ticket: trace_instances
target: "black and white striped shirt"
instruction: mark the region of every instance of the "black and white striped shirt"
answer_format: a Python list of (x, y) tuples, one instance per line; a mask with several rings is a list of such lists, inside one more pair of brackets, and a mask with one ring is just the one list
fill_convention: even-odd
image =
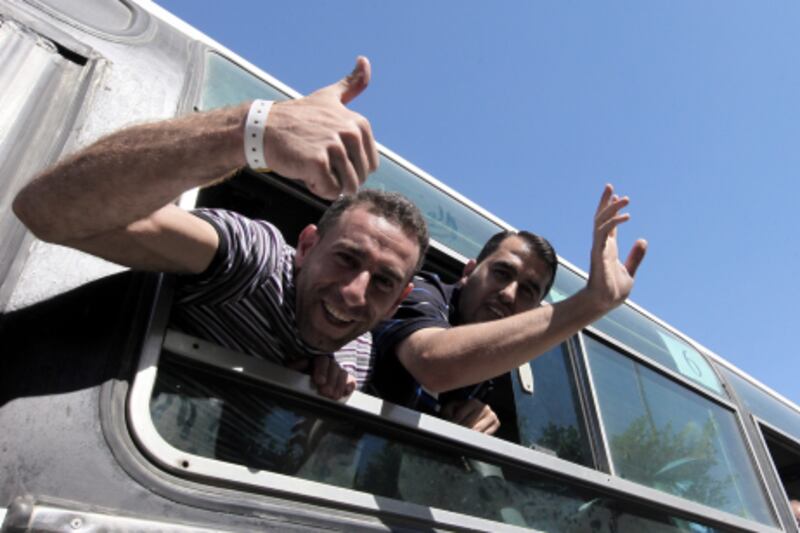
[[(209, 222), (219, 234), (219, 248), (209, 267), (202, 274), (178, 276), (175, 304), (171, 319), (173, 325), (188, 333), (207, 339), (231, 349), (271, 361), (281, 365), (300, 359), (328, 353), (315, 350), (300, 339), (295, 318), (294, 249), (287, 244), (277, 228), (264, 220), (252, 220), (233, 212), (219, 209), (198, 209), (193, 213)], [(372, 369), (371, 336), (367, 332), (333, 354), (340, 366), (356, 377), (359, 390), (368, 379)]]

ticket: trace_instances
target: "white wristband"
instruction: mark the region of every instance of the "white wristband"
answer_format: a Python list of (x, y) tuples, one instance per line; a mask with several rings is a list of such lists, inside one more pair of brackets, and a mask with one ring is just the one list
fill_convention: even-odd
[(263, 146), (264, 129), (270, 109), (273, 103), (272, 101), (256, 99), (252, 102), (247, 116), (244, 133), (245, 137), (244, 142), (244, 147), (247, 164), (253, 170), (265, 172), (270, 170), (265, 160)]

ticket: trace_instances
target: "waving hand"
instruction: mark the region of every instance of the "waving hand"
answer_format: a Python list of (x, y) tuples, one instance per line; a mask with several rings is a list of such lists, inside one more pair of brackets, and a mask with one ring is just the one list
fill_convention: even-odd
[(587, 288), (604, 307), (611, 309), (624, 301), (632, 290), (635, 274), (645, 255), (648, 243), (642, 239), (637, 240), (630, 251), (624, 264), (620, 261), (617, 240), (617, 227), (630, 219), (630, 214), (619, 212), (629, 204), (629, 197), (620, 197), (614, 193), (613, 185), (605, 185), (594, 219), (594, 231), (589, 280)]

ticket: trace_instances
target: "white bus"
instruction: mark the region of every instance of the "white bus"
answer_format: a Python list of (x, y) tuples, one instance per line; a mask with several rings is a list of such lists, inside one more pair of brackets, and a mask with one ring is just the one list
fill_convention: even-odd
[[(298, 93), (150, 2), (126, 0), (0, 0), (0, 308), (0, 522), (3, 531), (228, 531), (409, 530), (624, 532), (798, 531), (788, 500), (800, 497), (800, 409), (630, 301), (543, 356), (498, 380), (489, 402), (505, 420), (503, 438), (489, 436), (356, 392), (343, 403), (317, 396), (304, 375), (226, 350), (170, 329), (171, 277), (127, 271), (76, 251), (39, 242), (15, 219), (9, 207), (17, 190), (38, 171), (64, 155), (126, 125), (221, 107), (254, 98), (296, 98)], [(380, 167), (366, 186), (402, 192), (418, 204), (428, 219), (433, 241), (425, 266), (451, 281), (491, 234), (509, 225), (383, 147)], [(180, 198), (181, 205), (223, 207), (270, 220), (290, 237), (319, 216), (324, 205), (300, 186), (273, 175), (243, 171), (230, 181)], [(584, 284), (586, 275), (562, 259), (550, 302), (566, 297)]]

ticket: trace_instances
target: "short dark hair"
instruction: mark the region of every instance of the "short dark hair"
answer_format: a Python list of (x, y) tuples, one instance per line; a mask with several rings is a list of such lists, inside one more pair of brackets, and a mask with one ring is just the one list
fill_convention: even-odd
[(371, 189), (363, 189), (354, 195), (342, 196), (328, 207), (317, 224), (318, 231), (321, 237), (338, 222), (344, 212), (350, 209), (363, 206), (367, 208), (368, 212), (381, 216), (392, 222), (397, 224), (410, 236), (415, 238), (419, 246), (419, 257), (415, 268), (415, 272), (419, 270), (423, 264), (429, 243), (429, 237), (427, 225), (421, 212), (411, 201), (400, 193)]
[(548, 294), (555, 280), (557, 266), (558, 262), (556, 253), (550, 242), (545, 238), (531, 232), (525, 231), (505, 230), (495, 234), (485, 243), (476, 260), (478, 264), (498, 249), (500, 245), (505, 239), (515, 236), (520, 238), (526, 243), (539, 259), (543, 261), (550, 271), (550, 278), (542, 294), (542, 299)]

